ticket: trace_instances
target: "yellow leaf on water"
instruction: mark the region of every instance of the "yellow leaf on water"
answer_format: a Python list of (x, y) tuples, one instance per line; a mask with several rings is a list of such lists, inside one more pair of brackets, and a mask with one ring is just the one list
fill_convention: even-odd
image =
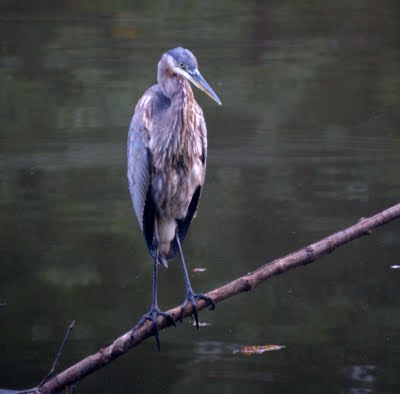
[(274, 345), (266, 345), (258, 346), (254, 345), (252, 346), (243, 346), (238, 350), (234, 351), (234, 353), (239, 353), (245, 355), (250, 355), (261, 354), (265, 352), (270, 351), (279, 350), (285, 347), (286, 346)]

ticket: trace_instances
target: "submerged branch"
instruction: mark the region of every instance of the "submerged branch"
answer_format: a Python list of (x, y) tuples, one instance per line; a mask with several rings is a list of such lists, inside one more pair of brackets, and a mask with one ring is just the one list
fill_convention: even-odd
[[(354, 225), (331, 235), (323, 239), (286, 256), (275, 260), (259, 268), (255, 271), (239, 278), (219, 288), (210, 291), (207, 295), (217, 303), (240, 293), (251, 290), (270, 277), (280, 274), (298, 266), (309, 264), (321, 256), (332, 252), (338, 247), (362, 236), (370, 234), (374, 229), (400, 217), (400, 204), (396, 205), (369, 218), (362, 218)], [(105, 366), (134, 347), (138, 345), (153, 334), (151, 323), (147, 321), (142, 325), (124, 334), (118, 338), (110, 345), (87, 357), (40, 385), (39, 389), (41, 393), (54, 393), (77, 382), (98, 369)], [(158, 324), (160, 330), (171, 325), (165, 317), (158, 317)], [(174, 317), (176, 321), (179, 316), (180, 308), (176, 307), (169, 311)], [(206, 301), (198, 300), (197, 309), (201, 310), (207, 307)], [(184, 311), (185, 318), (190, 314), (191, 307), (189, 304)]]

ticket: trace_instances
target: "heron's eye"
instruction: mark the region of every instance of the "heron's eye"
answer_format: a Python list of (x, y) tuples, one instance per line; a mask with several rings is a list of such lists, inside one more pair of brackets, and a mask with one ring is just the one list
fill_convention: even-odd
[(186, 67), (184, 65), (184, 63), (180, 63), (180, 67), (182, 68)]

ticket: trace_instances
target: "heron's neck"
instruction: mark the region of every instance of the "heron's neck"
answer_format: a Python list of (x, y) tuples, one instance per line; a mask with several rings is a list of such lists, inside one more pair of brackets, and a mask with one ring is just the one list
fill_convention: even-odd
[(193, 118), (194, 112), (194, 106), (198, 104), (195, 101), (192, 89), (189, 82), (184, 78), (178, 78), (179, 88), (175, 96), (171, 101), (171, 111), (175, 120), (174, 124), (171, 131), (176, 138), (180, 140), (177, 145), (183, 149), (187, 148), (186, 145), (190, 140), (195, 131), (195, 123)]
[(171, 103), (170, 107), (166, 115), (167, 122), (164, 129), (156, 137), (154, 141), (159, 151), (162, 146), (162, 152), (157, 156), (157, 160), (159, 167), (173, 165), (175, 161), (190, 160), (193, 155), (198, 153), (199, 145), (198, 137), (196, 134), (199, 124), (199, 119), (196, 110), (197, 104), (194, 98), (193, 92), (189, 83), (185, 78), (178, 81), (179, 87), (174, 95), (170, 97)]
[(176, 89), (171, 97), (170, 97), (172, 105), (175, 105), (179, 109), (185, 108), (190, 103), (194, 101), (194, 97), (192, 89), (190, 84), (183, 76), (178, 76), (176, 80)]

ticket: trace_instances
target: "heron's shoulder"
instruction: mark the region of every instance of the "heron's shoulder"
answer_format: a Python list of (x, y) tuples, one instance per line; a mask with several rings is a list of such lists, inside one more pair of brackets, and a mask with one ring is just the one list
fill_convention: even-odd
[(166, 109), (170, 107), (171, 103), (169, 98), (164, 95), (159, 85), (154, 85), (146, 91), (138, 102), (135, 109), (134, 117), (133, 119), (135, 120), (134, 124), (144, 126), (147, 130), (151, 129), (154, 119), (161, 113)]
[(160, 109), (169, 107), (171, 103), (169, 98), (164, 95), (159, 85), (158, 84), (152, 86), (146, 91), (138, 102), (135, 109), (135, 113), (137, 112), (144, 111), (148, 110), (154, 113), (156, 111), (160, 110)]

